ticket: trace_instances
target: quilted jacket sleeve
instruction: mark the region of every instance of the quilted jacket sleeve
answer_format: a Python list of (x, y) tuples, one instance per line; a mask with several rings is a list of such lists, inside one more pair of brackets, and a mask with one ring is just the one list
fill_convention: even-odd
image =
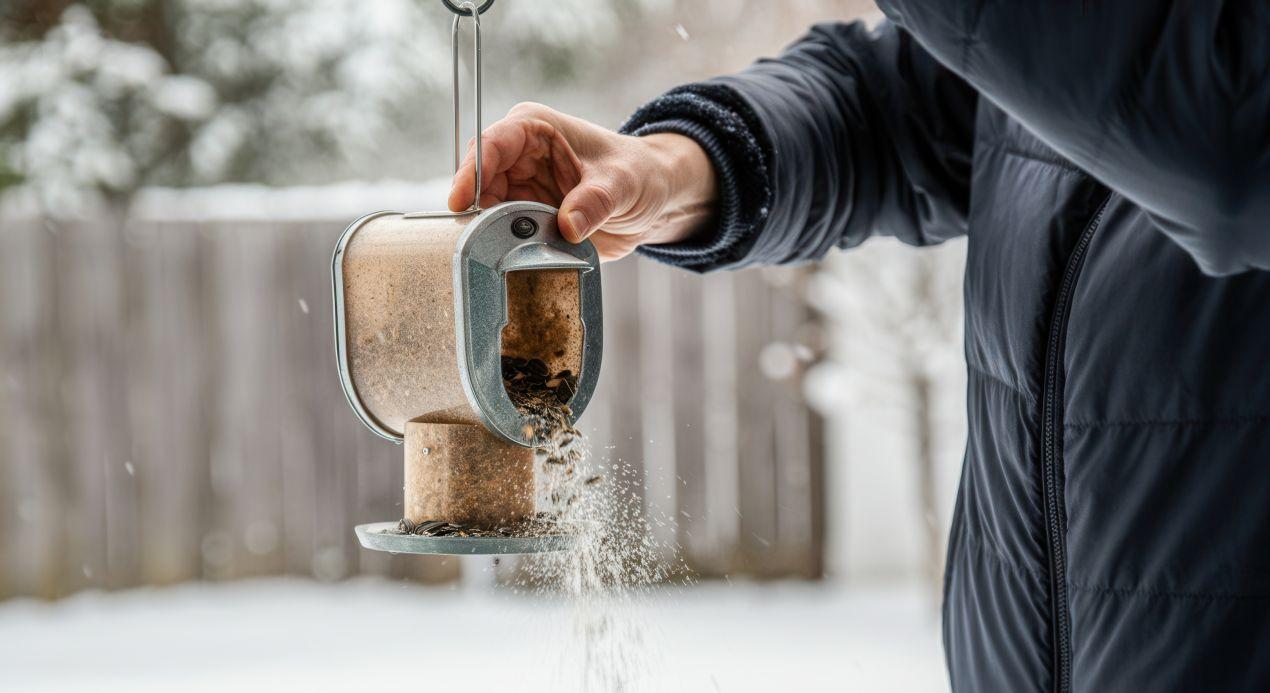
[(640, 251), (661, 260), (700, 271), (763, 264), (790, 263), (818, 258), (832, 248), (854, 246), (874, 233), (892, 235), (912, 244), (934, 243), (966, 232), (976, 94), (965, 82), (944, 67), (895, 25), (886, 22), (873, 31), (860, 24), (820, 24), (776, 58), (762, 60), (741, 73), (675, 89), (639, 110), (623, 130), (632, 133), (675, 131), (697, 139), (712, 157), (722, 190), (717, 229), (702, 238), (686, 244), (646, 247)]
[(1260, 0), (1054, 2), (1050, 0), (881, 0), (882, 9), (944, 63), (1060, 153), (1146, 210), (1161, 230), (1187, 251), (1207, 274), (1224, 275), (1251, 269), (1270, 269), (1270, 38), (1270, 3)]

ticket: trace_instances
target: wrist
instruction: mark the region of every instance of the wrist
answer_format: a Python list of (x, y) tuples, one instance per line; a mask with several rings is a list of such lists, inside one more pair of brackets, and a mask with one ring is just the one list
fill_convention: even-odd
[(717, 194), (715, 176), (712, 163), (704, 149), (694, 139), (680, 134), (667, 132), (647, 135), (642, 138), (650, 145), (660, 163), (659, 168), (670, 184), (670, 194), (669, 205), (686, 208), (713, 206)]
[(706, 151), (692, 138), (675, 133), (665, 132), (646, 135), (641, 138), (648, 146), (658, 175), (667, 185), (666, 201), (657, 224), (650, 232), (646, 243), (675, 243), (689, 240), (709, 227), (716, 207), (718, 194), (716, 176), (713, 165)]

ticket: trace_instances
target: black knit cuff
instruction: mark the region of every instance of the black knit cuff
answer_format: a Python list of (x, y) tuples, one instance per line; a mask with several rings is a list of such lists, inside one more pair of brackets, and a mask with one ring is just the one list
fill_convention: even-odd
[(642, 246), (638, 252), (659, 261), (697, 271), (706, 271), (739, 264), (754, 243), (754, 238), (767, 216), (771, 194), (767, 165), (769, 158), (756, 117), (729, 88), (702, 84), (678, 88), (641, 107), (620, 130), (624, 133), (640, 136), (668, 132), (684, 135), (696, 141), (708, 155), (714, 168), (718, 193), (718, 205), (714, 228), (698, 238), (686, 242)]
[(734, 171), (721, 144), (707, 128), (685, 119), (674, 119), (652, 123), (640, 127), (629, 134), (640, 136), (662, 133), (676, 133), (693, 139), (703, 148), (711, 161), (714, 169), (718, 194), (717, 213), (714, 228), (694, 239), (676, 243), (643, 245), (638, 251), (653, 259), (689, 268), (705, 264), (724, 255), (738, 243), (742, 230), (737, 222), (738, 188)]

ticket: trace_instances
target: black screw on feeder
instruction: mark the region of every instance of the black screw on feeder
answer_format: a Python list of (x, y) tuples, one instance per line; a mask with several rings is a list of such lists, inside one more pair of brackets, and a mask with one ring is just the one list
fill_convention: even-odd
[(531, 237), (537, 232), (538, 228), (537, 222), (528, 217), (518, 217), (512, 222), (511, 229), (514, 236), (524, 239)]

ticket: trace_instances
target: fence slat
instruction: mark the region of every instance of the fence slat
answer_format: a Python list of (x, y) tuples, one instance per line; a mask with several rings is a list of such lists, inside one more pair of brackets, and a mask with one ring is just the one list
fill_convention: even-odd
[(706, 278), (703, 283), (703, 341), (706, 360), (703, 369), (706, 390), (704, 394), (706, 459), (705, 464), (705, 526), (708, 546), (713, 548), (715, 572), (725, 575), (741, 568), (740, 529), (741, 482), (740, 453), (741, 420), (738, 406), (738, 323), (742, 319), (737, 310), (738, 299), (736, 290), (739, 274), (717, 274)]
[(677, 309), (672, 289), (673, 269), (641, 258), (635, 263), (639, 284), (638, 303), (635, 317), (639, 326), (639, 341), (636, 348), (640, 371), (638, 396), (628, 398), (639, 403), (642, 428), (637, 446), (632, 446), (642, 459), (645, 472), (645, 508), (657, 546), (666, 554), (677, 542), (679, 475), (680, 460), (676, 456), (676, 442), (680, 429), (675, 418), (676, 383), (675, 378), (675, 314)]
[(706, 487), (708, 483), (706, 437), (706, 377), (707, 361), (715, 355), (706, 353), (703, 286), (699, 277), (685, 273), (678, 272), (668, 277), (674, 310), (669, 319), (673, 332), (670, 371), (673, 375), (675, 391), (671, 404), (675, 426), (674, 453), (678, 480), (678, 541), (683, 548), (685, 561), (691, 569), (702, 575), (722, 573), (718, 558), (711, 550), (714, 545), (705, 523), (707, 511)]
[(776, 497), (778, 477), (775, 461), (777, 453), (772, 387), (759, 369), (762, 351), (771, 339), (771, 296), (759, 272), (746, 272), (738, 276), (736, 284), (737, 336), (737, 357), (736, 370), (738, 419), (741, 423), (738, 436), (739, 492), (740, 503), (736, 509), (740, 517), (739, 544), (745, 568), (760, 574), (770, 572), (777, 542)]

